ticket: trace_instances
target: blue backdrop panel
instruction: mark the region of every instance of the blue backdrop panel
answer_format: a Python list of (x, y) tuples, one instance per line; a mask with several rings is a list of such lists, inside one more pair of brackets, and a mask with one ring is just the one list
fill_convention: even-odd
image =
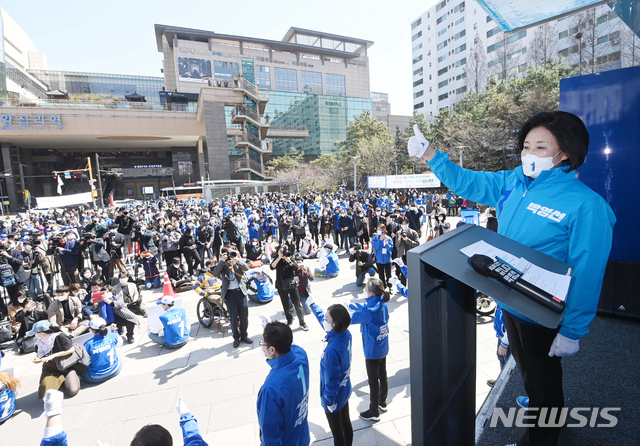
[(638, 203), (640, 160), (640, 66), (595, 74), (564, 79), (560, 82), (560, 109), (577, 115), (586, 123), (590, 136), (589, 153), (585, 163), (578, 170), (579, 179), (606, 199), (617, 217), (613, 235), (613, 244), (610, 260), (629, 262), (640, 262), (640, 207)]

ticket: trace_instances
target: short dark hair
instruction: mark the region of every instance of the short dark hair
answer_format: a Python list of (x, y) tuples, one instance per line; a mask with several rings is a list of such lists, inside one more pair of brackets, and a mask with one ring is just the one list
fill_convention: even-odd
[(96, 279), (91, 282), (91, 286), (98, 286), (103, 287), (104, 285), (104, 281), (100, 279)]
[(56, 294), (61, 294), (70, 292), (67, 286), (59, 286), (56, 290)]
[(334, 332), (339, 333), (345, 331), (349, 326), (351, 322), (350, 315), (348, 311), (343, 305), (339, 304), (335, 304), (328, 307), (327, 311), (330, 315), (334, 323)]
[(263, 332), (263, 337), (266, 344), (274, 347), (279, 354), (284, 355), (290, 351), (293, 340), (293, 335), (290, 327), (284, 323), (275, 321), (277, 322), (271, 322), (266, 325)]
[(173, 440), (171, 435), (167, 429), (159, 425), (153, 425), (149, 424), (141, 428), (135, 435), (130, 444), (130, 446), (173, 446)]
[(559, 111), (552, 112), (542, 112), (535, 115), (526, 122), (521, 129), (518, 136), (518, 148), (522, 151), (526, 137), (531, 130), (538, 127), (542, 127), (546, 129), (553, 135), (557, 142), (561, 151), (569, 158), (562, 163), (570, 169), (562, 169), (568, 172), (576, 169), (584, 163), (587, 154), (590, 139), (588, 131), (582, 120), (577, 116), (571, 113)]

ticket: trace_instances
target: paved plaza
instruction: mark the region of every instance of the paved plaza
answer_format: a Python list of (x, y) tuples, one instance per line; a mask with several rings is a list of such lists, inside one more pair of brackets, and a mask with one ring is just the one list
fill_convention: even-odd
[[(253, 345), (242, 344), (234, 350), (229, 324), (209, 329), (202, 327), (197, 320), (196, 307), (199, 297), (193, 292), (180, 294), (191, 322), (191, 341), (179, 350), (167, 350), (153, 343), (146, 334), (146, 319), (142, 319), (142, 327), (136, 330), (135, 343), (122, 346), (124, 365), (121, 373), (109, 381), (96, 385), (82, 384), (82, 390), (73, 398), (64, 400), (63, 423), (71, 445), (93, 445), (99, 440), (112, 446), (128, 445), (136, 431), (146, 424), (161, 424), (172, 433), (176, 445), (182, 444), (179, 417), (175, 408), (180, 395), (197, 419), (204, 438), (209, 444), (259, 445), (259, 431), (256, 410), (257, 394), (270, 369), (259, 350), (262, 329), (258, 316), (265, 313), (273, 320), (285, 320), (278, 296), (270, 303), (260, 306), (250, 301), (248, 334), (254, 341)], [(408, 301), (396, 292), (389, 303), (390, 350), (387, 362), (389, 381), (389, 410), (375, 423), (359, 419), (358, 413), (368, 408), (369, 394), (359, 326), (350, 327), (354, 339), (351, 375), (353, 394), (350, 400), (351, 417), (354, 429), (354, 445), (411, 445)], [(0, 427), (2, 445), (39, 445), (45, 423), (42, 404), (36, 397), (41, 366), (31, 363), (35, 354), (19, 355), (7, 349), (3, 364), (13, 368), (23, 387), (18, 392), (15, 415)], [(306, 349), (310, 362), (309, 425), (313, 444), (327, 446), (334, 444), (319, 396), (319, 370), (325, 332), (310, 314), (306, 319), (311, 330), (305, 332), (300, 329), (296, 320), (292, 326), (295, 343)], [(315, 278), (311, 286), (315, 301), (324, 308), (336, 303), (364, 301), (364, 289), (355, 286), (355, 268), (346, 255), (340, 255), (341, 274), (333, 279)], [(499, 376), (499, 365), (495, 355), (496, 341), (492, 317), (478, 318), (476, 410), (481, 406), (490, 389), (485, 380)], [(162, 288), (142, 293), (150, 306), (163, 294)], [(305, 265), (312, 270), (317, 266), (318, 260), (307, 260)]]

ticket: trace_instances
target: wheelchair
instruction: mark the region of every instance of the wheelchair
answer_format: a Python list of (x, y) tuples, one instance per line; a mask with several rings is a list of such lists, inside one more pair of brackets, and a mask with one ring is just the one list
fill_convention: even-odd
[(197, 316), (200, 323), (204, 328), (209, 328), (215, 323), (217, 329), (220, 330), (223, 322), (230, 322), (230, 317), (220, 293), (213, 293), (200, 299), (197, 304)]

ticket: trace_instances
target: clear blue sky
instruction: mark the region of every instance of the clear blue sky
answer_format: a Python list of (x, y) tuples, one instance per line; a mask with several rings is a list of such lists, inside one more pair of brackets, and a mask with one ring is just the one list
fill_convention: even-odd
[(414, 1), (398, 0), (374, 1), (334, 0), (300, 1), (282, 0), (267, 1), (173, 0), (61, 0), (15, 0), (1, 5), (27, 33), (38, 49), (46, 54), (51, 69), (62, 70), (160, 76), (162, 54), (157, 52), (153, 24), (162, 24), (208, 30), (221, 33), (280, 40), (291, 26), (344, 35), (373, 41), (375, 45), (369, 50), (370, 64), (371, 91), (389, 92), (392, 114), (412, 114), (412, 64), (410, 23), (437, 0)]

